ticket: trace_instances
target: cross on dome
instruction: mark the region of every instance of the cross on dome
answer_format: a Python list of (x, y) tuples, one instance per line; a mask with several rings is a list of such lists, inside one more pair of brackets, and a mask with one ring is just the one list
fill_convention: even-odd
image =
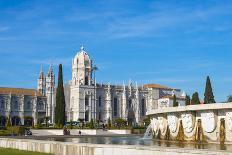
[(82, 44), (80, 49), (83, 50), (84, 50), (84, 46)]

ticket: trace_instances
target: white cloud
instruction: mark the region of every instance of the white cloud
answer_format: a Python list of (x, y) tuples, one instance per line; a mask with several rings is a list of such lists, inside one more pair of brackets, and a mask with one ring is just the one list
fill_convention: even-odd
[(10, 29), (9, 28), (8, 26), (7, 26), (0, 26), (0, 32), (4, 32)]

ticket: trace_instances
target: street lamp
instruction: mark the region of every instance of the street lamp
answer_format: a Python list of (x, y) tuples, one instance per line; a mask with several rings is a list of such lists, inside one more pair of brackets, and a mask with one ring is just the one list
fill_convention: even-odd
[(92, 68), (92, 72), (94, 73), (94, 123), (96, 119), (96, 78), (95, 74), (98, 69), (98, 68), (95, 64)]

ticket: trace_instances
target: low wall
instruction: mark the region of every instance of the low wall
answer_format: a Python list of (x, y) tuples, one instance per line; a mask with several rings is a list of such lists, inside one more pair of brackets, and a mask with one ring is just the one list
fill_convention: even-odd
[[(81, 131), (81, 135), (103, 135), (120, 134), (131, 134), (131, 130), (109, 130), (105, 131), (101, 130), (94, 130), (88, 129), (90, 130), (76, 129), (71, 129), (70, 132), (71, 135), (79, 135), (79, 131)], [(55, 135), (63, 135), (63, 130), (61, 129), (31, 129), (33, 135), (38, 136)]]
[(4, 138), (0, 138), (0, 147), (7, 148), (12, 148), (22, 150), (41, 152), (47, 153), (51, 153), (57, 155), (146, 155), (198, 155), (232, 155), (232, 152), (226, 151), (204, 150), (188, 149), (180, 148), (162, 147), (156, 146), (148, 147), (129, 145), (125, 145), (93, 144), (84, 144), (64, 142), (50, 141), (44, 141), (24, 139), (16, 139)]

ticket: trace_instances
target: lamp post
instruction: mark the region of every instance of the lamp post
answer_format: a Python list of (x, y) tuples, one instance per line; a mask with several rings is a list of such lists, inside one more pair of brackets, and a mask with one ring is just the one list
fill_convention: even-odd
[(96, 120), (96, 78), (95, 74), (98, 69), (96, 65), (95, 64), (92, 68), (92, 72), (94, 73), (94, 123)]

